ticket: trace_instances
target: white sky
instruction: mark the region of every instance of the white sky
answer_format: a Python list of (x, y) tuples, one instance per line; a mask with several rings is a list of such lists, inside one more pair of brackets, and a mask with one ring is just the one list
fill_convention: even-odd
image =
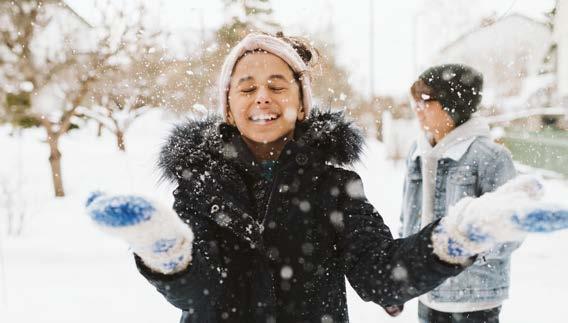
[[(397, 1), (374, 1), (374, 31), (373, 36), (375, 41), (374, 70), (375, 81), (374, 92), (380, 95), (403, 95), (414, 78), (420, 72), (415, 65), (423, 65), (436, 50), (474, 27), (478, 22), (480, 17), (486, 17), (494, 13), (498, 18), (516, 12), (541, 20), (544, 13), (554, 6), (555, 0), (401, 0)], [(351, 72), (351, 82), (360, 93), (369, 93), (370, 63), (369, 54), (370, 32), (370, 0), (333, 1), (329, 0), (271, 0), (275, 20), (282, 25), (286, 34), (308, 36), (319, 32), (329, 33), (337, 48), (338, 61)], [(147, 1), (151, 7), (165, 24), (176, 31), (188, 33), (198, 33), (202, 25), (208, 30), (213, 30), (223, 22), (224, 8), (221, 0), (162, 0), (159, 6), (156, 1)], [(92, 11), (94, 0), (65, 0), (68, 4), (87, 19)]]

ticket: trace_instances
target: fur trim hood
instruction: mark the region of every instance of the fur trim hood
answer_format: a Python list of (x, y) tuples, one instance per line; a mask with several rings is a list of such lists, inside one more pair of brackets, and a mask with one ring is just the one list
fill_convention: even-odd
[[(221, 116), (213, 116), (203, 120), (189, 120), (175, 127), (172, 131), (161, 151), (158, 163), (164, 178), (175, 181), (189, 168), (206, 166), (209, 170), (217, 167), (222, 167), (231, 161), (237, 162), (238, 153), (232, 142), (240, 134), (236, 128), (223, 122)], [(321, 111), (314, 108), (306, 120), (297, 124), (295, 132), (295, 143), (300, 150), (321, 161), (338, 165), (350, 165), (358, 160), (362, 151), (363, 139), (361, 132), (351, 121), (346, 120), (343, 112)]]

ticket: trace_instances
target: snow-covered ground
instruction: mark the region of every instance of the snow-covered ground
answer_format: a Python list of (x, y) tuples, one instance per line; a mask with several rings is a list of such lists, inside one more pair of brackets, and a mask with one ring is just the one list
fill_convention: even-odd
[[(84, 212), (84, 200), (89, 191), (99, 189), (114, 193), (139, 193), (153, 196), (171, 204), (171, 185), (157, 183), (159, 176), (154, 167), (157, 152), (173, 120), (164, 120), (159, 110), (147, 114), (134, 124), (127, 136), (127, 153), (118, 153), (113, 136), (107, 133), (96, 139), (94, 127), (76, 131), (62, 139), (63, 175), (67, 197), (57, 199), (53, 198), (49, 168), (47, 145), (41, 142), (44, 136), (40, 129), (28, 131), (21, 137), (9, 137), (9, 129), (0, 127), (0, 145), (2, 154), (0, 158), (0, 204), (0, 322), (14, 323), (43, 322), (63, 323), (68, 322), (133, 322), (146, 323), (179, 321), (179, 312), (165, 301), (137, 272), (127, 246), (97, 231), (90, 223)], [(568, 283), (566, 276), (568, 269), (568, 232), (563, 232), (545, 236), (531, 236), (513, 256), (511, 297), (504, 306), (501, 318), (503, 323), (567, 322), (568, 310), (564, 299)], [(397, 232), (402, 185), (403, 167), (384, 159), (383, 145), (370, 141), (364, 159), (356, 168), (363, 178), (367, 195), (383, 216), (393, 231)], [(351, 322), (416, 322), (416, 301), (409, 302), (400, 318), (390, 318), (376, 305), (362, 302), (351, 290), (348, 298)], [(11, 197), (17, 209), (25, 214), (23, 232), (18, 236), (8, 236), (6, 228), (7, 197)], [(568, 197), (568, 183), (560, 181), (549, 181), (549, 198), (563, 198)], [(6, 186), (12, 193), (1, 191)]]

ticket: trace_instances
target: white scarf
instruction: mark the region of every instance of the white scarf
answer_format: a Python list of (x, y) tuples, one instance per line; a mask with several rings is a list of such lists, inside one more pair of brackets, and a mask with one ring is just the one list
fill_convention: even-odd
[(448, 152), (460, 144), (465, 144), (469, 141), (467, 145), (456, 160), (460, 159), (476, 137), (490, 137), (489, 127), (485, 119), (477, 117), (471, 119), (454, 129), (444, 137), (433, 148), (425, 132), (418, 138), (417, 145), (418, 152), (421, 157), (421, 167), (423, 183), (422, 184), (422, 205), (421, 226), (424, 227), (433, 221), (434, 217), (434, 204), (436, 176), (438, 160), (447, 156)]

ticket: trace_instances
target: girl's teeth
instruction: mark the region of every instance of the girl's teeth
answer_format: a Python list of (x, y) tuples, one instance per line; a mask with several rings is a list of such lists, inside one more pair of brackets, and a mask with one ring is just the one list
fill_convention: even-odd
[(250, 118), (254, 121), (268, 121), (276, 119), (278, 117), (275, 115), (264, 115), (260, 116), (253, 116)]

